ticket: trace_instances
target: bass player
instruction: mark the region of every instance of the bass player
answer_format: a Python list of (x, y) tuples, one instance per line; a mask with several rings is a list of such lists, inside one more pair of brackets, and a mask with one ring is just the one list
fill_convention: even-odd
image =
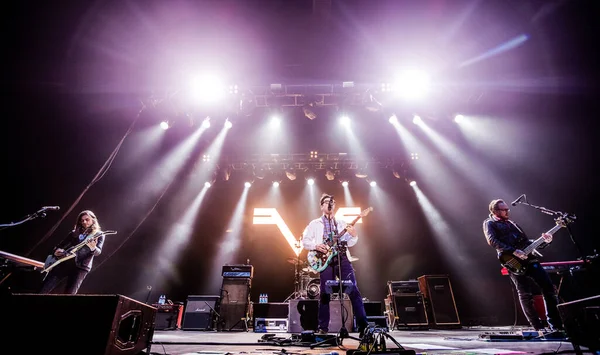
[[(324, 242), (331, 237), (336, 239), (342, 247), (338, 249), (337, 255), (332, 258), (326, 268), (320, 271), (320, 296), (317, 334), (327, 334), (329, 330), (331, 294), (327, 292), (326, 285), (327, 280), (336, 280), (336, 276), (341, 275), (342, 280), (351, 280), (353, 287), (348, 295), (351, 301), (361, 338), (368, 324), (362, 298), (356, 282), (354, 270), (351, 263), (348, 259), (345, 247), (353, 247), (359, 241), (356, 229), (342, 220), (337, 221), (334, 216), (335, 199), (330, 194), (322, 194), (320, 201), (321, 217), (313, 220), (308, 224), (303, 233), (302, 238), (303, 247), (310, 251), (315, 250), (322, 253), (328, 253), (329, 247)], [(346, 233), (337, 237), (338, 232), (345, 229)], [(341, 274), (338, 267), (341, 266)]]
[(94, 256), (100, 256), (105, 238), (97, 218), (95, 214), (89, 210), (83, 210), (77, 217), (75, 226), (65, 239), (54, 248), (53, 253), (49, 258), (55, 258), (58, 260), (63, 257), (68, 249), (89, 239), (85, 246), (77, 250), (73, 261), (69, 260), (58, 265), (49, 272), (43, 283), (39, 293), (43, 294), (47, 294), (53, 291), (63, 279), (67, 279), (64, 291), (65, 294), (76, 294), (88, 273), (91, 270)]
[[(516, 288), (522, 309), (531, 326), (536, 330), (544, 330), (544, 325), (537, 312), (534, 305), (534, 292), (536, 285), (541, 289), (547, 312), (547, 321), (552, 331), (562, 330), (562, 323), (557, 306), (558, 298), (550, 277), (533, 255), (527, 255), (522, 250), (532, 243), (522, 229), (513, 221), (509, 219), (510, 207), (501, 199), (495, 199), (489, 203), (490, 216), (483, 222), (483, 231), (489, 245), (496, 249), (499, 257), (506, 254), (511, 254), (519, 260), (527, 261), (527, 266), (523, 274), (516, 273), (509, 269), (509, 275)], [(552, 234), (543, 233), (544, 242), (538, 249), (545, 247), (552, 241)]]

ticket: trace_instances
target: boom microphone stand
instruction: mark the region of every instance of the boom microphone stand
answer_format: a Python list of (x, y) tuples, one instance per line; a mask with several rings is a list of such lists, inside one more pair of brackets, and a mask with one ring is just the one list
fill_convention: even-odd
[(516, 200), (512, 202), (512, 206), (516, 206), (518, 204), (522, 204), (536, 209), (543, 213), (554, 217), (563, 219), (565, 222), (565, 226), (569, 234), (570, 238), (572, 242), (576, 248), (582, 260), (586, 261), (586, 257), (582, 251), (581, 248), (575, 240), (569, 224), (576, 220), (576, 215), (568, 213), (559, 211), (555, 211), (544, 207), (531, 204), (527, 202), (527, 198), (525, 194), (523, 194), (516, 199)]
[(13, 222), (6, 224), (0, 224), (0, 230), (5, 228), (10, 227), (16, 226), (39, 217), (43, 218), (46, 217), (46, 212), (50, 210), (58, 210), (61, 208), (58, 206), (44, 206), (39, 210), (34, 213), (28, 215), (22, 220), (17, 222)]

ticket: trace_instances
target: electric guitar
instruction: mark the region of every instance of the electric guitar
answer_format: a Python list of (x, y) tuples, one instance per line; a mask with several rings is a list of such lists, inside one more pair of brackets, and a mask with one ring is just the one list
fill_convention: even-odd
[[(521, 259), (513, 255), (512, 252), (507, 252), (503, 253), (498, 257), (500, 264), (515, 274), (520, 275), (524, 274), (528, 266), (535, 258), (531, 254), (545, 241), (543, 235), (522, 250), (528, 258), (524, 259)], [(571, 217), (565, 215), (561, 215), (555, 219), (556, 225), (545, 233), (552, 235), (572, 221)]]
[(65, 250), (61, 256), (57, 256), (53, 254), (48, 255), (45, 261), (43, 269), (42, 268), (41, 273), (45, 273), (44, 278), (45, 279), (53, 268), (57, 266), (63, 262), (71, 259), (75, 257), (78, 250), (84, 247), (89, 242), (92, 240), (96, 240), (103, 235), (117, 234), (116, 231), (101, 231), (92, 236), (88, 236), (80, 243)]
[[(338, 236), (330, 235), (325, 243), (328, 247), (328, 252), (324, 253), (314, 250), (309, 251), (307, 255), (307, 260), (310, 267), (315, 270), (319, 272), (323, 271), (327, 267), (331, 261), (338, 253), (338, 248), (336, 240), (342, 236), (346, 233), (347, 227), (340, 232)], [(359, 219), (367, 216), (373, 209), (373, 207), (369, 207), (361, 212), (353, 221), (348, 224), (348, 226), (353, 226)]]

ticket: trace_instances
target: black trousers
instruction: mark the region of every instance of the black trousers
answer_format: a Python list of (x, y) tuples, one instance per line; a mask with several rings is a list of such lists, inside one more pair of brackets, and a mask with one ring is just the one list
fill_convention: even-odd
[(516, 288), (519, 298), (521, 306), (526, 317), (532, 327), (536, 329), (543, 329), (544, 325), (537, 312), (534, 305), (534, 297), (536, 285), (540, 287), (545, 302), (546, 314), (548, 323), (552, 329), (562, 329), (563, 326), (557, 306), (559, 302), (554, 286), (548, 274), (538, 262), (529, 265), (526, 270), (524, 275), (517, 275), (510, 272), (510, 277)]
[(62, 281), (66, 279), (66, 283), (63, 294), (76, 294), (88, 273), (88, 270), (81, 269), (76, 266), (74, 260), (69, 260), (57, 266), (52, 270), (50, 272), (44, 280), (39, 293), (44, 294), (48, 294), (55, 290), (60, 283)]

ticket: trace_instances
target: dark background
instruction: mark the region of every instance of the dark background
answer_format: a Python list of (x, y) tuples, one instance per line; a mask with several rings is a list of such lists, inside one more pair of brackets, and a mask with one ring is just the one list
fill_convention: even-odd
[[(375, 206), (375, 211), (359, 228), (362, 238), (353, 254), (361, 258), (355, 265), (363, 296), (376, 300), (384, 299), (386, 281), (414, 278), (424, 274), (451, 274), (460, 314), (465, 322), (510, 324), (513, 320), (513, 301), (508, 279), (500, 275), (494, 250), (487, 245), (480, 229), (490, 200), (500, 197), (510, 201), (525, 192), (533, 204), (576, 214), (578, 218), (571, 231), (582, 252), (578, 252), (565, 229), (557, 233), (552, 246), (544, 251), (545, 261), (574, 260), (599, 248), (595, 222), (598, 207), (597, 139), (599, 106), (596, 91), (599, 5), (592, 1), (333, 1), (328, 16), (322, 17), (310, 1), (170, 1), (62, 2), (58, 4), (24, 0), (3, 13), (2, 100), (1, 156), (3, 169), (1, 223), (15, 222), (45, 205), (60, 205), (62, 210), (0, 232), (0, 250), (43, 261), (52, 247), (68, 233), (79, 210), (92, 209), (105, 229), (119, 230), (118, 236), (109, 240), (81, 289), (81, 293), (119, 293), (144, 301), (147, 285), (153, 285), (151, 300), (165, 293), (172, 299), (184, 301), (187, 295), (218, 293), (207, 280), (221, 272), (212, 263), (243, 188), (235, 178), (210, 188), (193, 225), (192, 236), (173, 260), (160, 260), (162, 244), (197, 192), (189, 193), (178, 182), (187, 179), (215, 133), (203, 136), (179, 176), (163, 176), (164, 185), (149, 184), (158, 162), (190, 132), (184, 128), (169, 130), (154, 152), (144, 152), (144, 129), (158, 123), (164, 112), (141, 106), (151, 96), (160, 98), (181, 84), (177, 78), (182, 67), (220, 68), (242, 85), (321, 83), (348, 80), (365, 83), (383, 81), (403, 61), (438, 63), (434, 78), (444, 85), (440, 95), (420, 107), (448, 137), (460, 137), (454, 124), (445, 121), (456, 109), (498, 120), (495, 134), (486, 133), (498, 150), (493, 155), (459, 139), (452, 140), (476, 168), (465, 179), (452, 169), (452, 159), (439, 152), (445, 170), (419, 174), (420, 187), (449, 226), (443, 241), (434, 233), (410, 186), (383, 171), (378, 182), (388, 201), (374, 199), (365, 183), (350, 185), (355, 206)], [(271, 301), (283, 301), (293, 290), (293, 267), (285, 259), (295, 256), (274, 226), (252, 226), (252, 207), (276, 207), (296, 236), (315, 215), (299, 202), (304, 186), (300, 181), (281, 185), (282, 197), (274, 206), (263, 206), (270, 185), (264, 181), (250, 189), (240, 234), (241, 249), (230, 261), (238, 264), (249, 258), (255, 267), (252, 300), (257, 301), (259, 293), (269, 293)], [(300, 111), (286, 111), (289, 139), (269, 153), (346, 152), (354, 149), (334, 131), (332, 113), (310, 122)], [(407, 154), (383, 115), (356, 110), (356, 131), (366, 152), (378, 156)], [(263, 151), (253, 128), (266, 117), (258, 112), (239, 120), (226, 139), (223, 154), (241, 157)], [(552, 218), (526, 206), (513, 207), (512, 216), (533, 236), (552, 227)], [(459, 64), (484, 53), (525, 32), (529, 38), (523, 45), (464, 67)], [(7, 281), (12, 289), (32, 290), (39, 286), (39, 274), (18, 272)], [(105, 175), (85, 190), (135, 120), (136, 124)], [(317, 191), (334, 193), (345, 206), (340, 184), (320, 178)], [(509, 196), (484, 177), (494, 175), (509, 188)], [(394, 107), (399, 112), (410, 112), (413, 107)], [(63, 217), (84, 190), (83, 198)], [(56, 230), (46, 236), (63, 216)]]

